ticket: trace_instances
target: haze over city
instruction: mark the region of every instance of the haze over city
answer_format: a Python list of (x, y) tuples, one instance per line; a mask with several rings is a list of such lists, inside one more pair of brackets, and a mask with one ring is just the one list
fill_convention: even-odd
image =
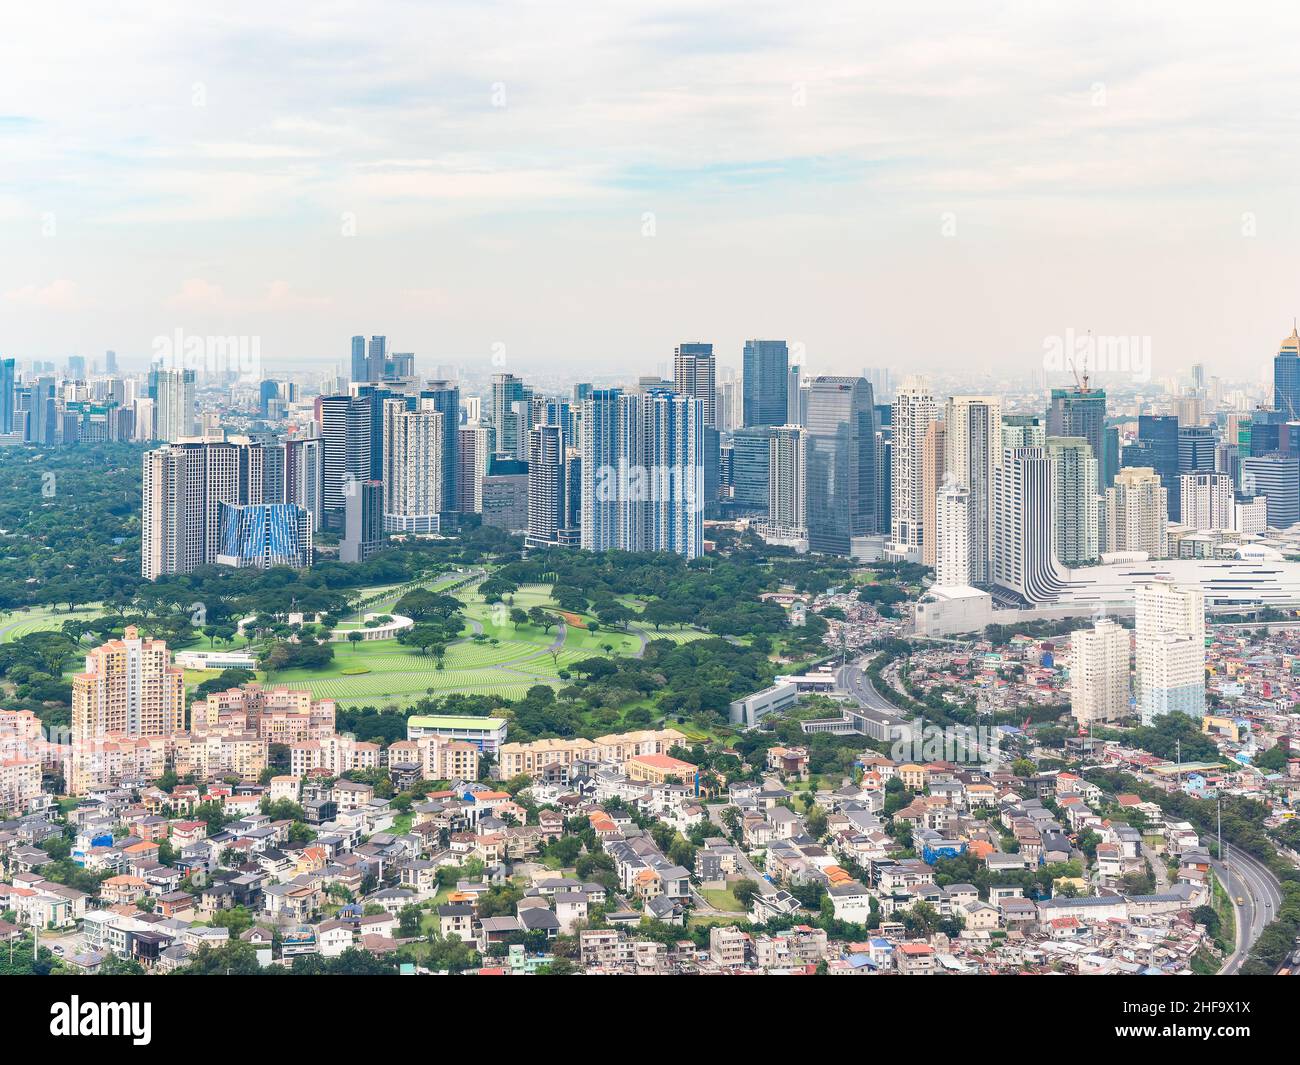
[(1294, 13), (1268, 4), (1266, 16), (1200, 4), (978, 10), (963, 4), (823, 4), (630, 4), (574, 10), (482, 4), (394, 5), (375, 21), (364, 4), (209, 7), (150, 21), (144, 4), (76, 12), (58, 3), (14, 11), (0, 54), (3, 81), (0, 298), (4, 354), (48, 360), (116, 348), (125, 366), (143, 363), (155, 336), (173, 331), (258, 336), (271, 366), (342, 364), (347, 335), (383, 331), (425, 360), (486, 364), (498, 343), (518, 369), (562, 359), (576, 370), (637, 368), (667, 359), (682, 336), (710, 340), (725, 364), (750, 336), (791, 336), (816, 372), (857, 372), (865, 365), (1034, 367), (1047, 337), (1073, 330), (1150, 337), (1157, 377), (1191, 361), (1257, 381), (1300, 300), (1295, 290), (1295, 138)]

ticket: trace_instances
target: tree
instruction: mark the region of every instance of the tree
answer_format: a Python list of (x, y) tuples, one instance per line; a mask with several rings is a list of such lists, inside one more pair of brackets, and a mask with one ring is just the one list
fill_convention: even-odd
[(745, 878), (736, 882), (732, 887), (732, 895), (748, 909), (751, 905), (754, 898), (761, 891), (758, 883), (752, 879)]

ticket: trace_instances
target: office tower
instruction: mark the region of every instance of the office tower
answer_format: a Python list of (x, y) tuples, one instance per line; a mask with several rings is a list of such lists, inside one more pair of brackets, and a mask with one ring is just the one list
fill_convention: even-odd
[(384, 375), (385, 379), (399, 382), (412, 380), (415, 376), (415, 353), (405, 352), (403, 353), (393, 353), (385, 364)]
[(133, 401), (134, 425), (132, 438), (134, 442), (149, 442), (156, 439), (155, 420), (155, 405), (154, 400), (144, 397), (138, 397)]
[(876, 431), (872, 390), (865, 378), (818, 376), (809, 383), (805, 430), (805, 497), (809, 547), (812, 551), (848, 556), (854, 553), (854, 540), (879, 534), (876, 512)]
[(741, 427), (732, 435), (731, 472), (731, 500), (733, 505), (730, 512), (734, 515), (762, 515), (767, 512), (770, 475), (770, 428), (765, 426)]
[(799, 365), (794, 364), (789, 367), (787, 387), (787, 424), (794, 425), (802, 425), (803, 409), (801, 398), (801, 370)]
[(346, 563), (366, 562), (384, 546), (383, 485), (381, 481), (355, 481), (345, 499), (344, 533), (340, 542), (339, 555), (340, 561)]
[(106, 350), (105, 368), (105, 372), (110, 375), (116, 374), (118, 371), (117, 356), (114, 350)]
[(930, 426), (938, 417), (936, 401), (927, 383), (918, 378), (909, 378), (896, 394), (891, 413), (892, 445), (892, 470), (891, 541), (886, 550), (887, 557), (914, 562), (920, 562), (925, 538), (922, 492), (922, 455), (925, 438)]
[(993, 583), (1030, 604), (1053, 600), (1059, 587), (1059, 575), (1053, 551), (1052, 524), (1051, 464), (1043, 448), (1030, 447), (1004, 450), (1002, 465), (993, 468)]
[(277, 381), (270, 379), (262, 379), (259, 384), (259, 411), (263, 417), (267, 417), (270, 413), (272, 401), (279, 397), (279, 387)]
[(382, 380), (388, 356), (386, 336), (372, 336), (368, 344), (366, 364), (367, 375), (365, 380), (372, 384)]
[[(707, 517), (717, 517), (721, 495), (720, 471), (721, 459), (721, 434), (717, 428), (704, 427), (702, 431), (703, 449), (702, 465), (703, 469), (703, 498)], [(580, 456), (581, 449), (579, 440), (576, 450)]]
[(263, 444), (263, 470), (262, 503), (286, 503), (286, 442), (272, 440)]
[(1205, 422), (1204, 413), (1204, 398), (1200, 394), (1186, 391), (1175, 399), (1175, 407), (1176, 417), (1180, 427), (1202, 426)]
[(1300, 458), (1293, 454), (1272, 453), (1249, 456), (1242, 460), (1242, 495), (1266, 497), (1268, 527), (1284, 530), (1300, 521)]
[(490, 420), (496, 431), (496, 452), (526, 458), (521, 452), (521, 440), (526, 445), (526, 418), (522, 408), (532, 396), (521, 379), (509, 373), (497, 373), (492, 376)]
[(312, 528), (310, 514), (303, 507), (285, 503), (268, 503), (243, 505), (221, 502), (218, 511), (219, 539), (216, 558), (217, 564), (240, 568), (267, 569), (278, 565), (302, 570), (310, 566), (312, 555)]
[(198, 433), (195, 399), (195, 371), (186, 369), (175, 370), (157, 369), (156, 374), (155, 420), (157, 438), (165, 443), (193, 437)]
[(1112, 722), (1124, 717), (1129, 711), (1131, 644), (1129, 631), (1109, 618), (1096, 619), (1092, 629), (1077, 629), (1071, 635), (1070, 691), (1072, 716), (1081, 727)]
[(888, 367), (871, 367), (863, 369), (863, 375), (872, 386), (873, 394), (878, 402), (886, 404), (892, 402), (893, 394), (891, 372)]
[(1233, 512), (1234, 496), (1231, 478), (1225, 474), (1215, 473), (1184, 474), (1181, 478), (1181, 523), (1199, 531), (1219, 531), (1233, 528)]
[[(379, 479), (382, 475), (382, 425), (376, 429), (373, 412), (378, 408), (382, 419), (382, 403), (374, 391), (364, 388), (356, 396), (342, 395), (318, 396), (316, 402), (316, 419), (323, 448), (322, 471), (322, 519), (325, 527), (340, 530), (343, 525), (346, 498), (356, 483)], [(380, 464), (375, 468), (376, 456)]]
[[(923, 444), (921, 476), (922, 484), (922, 521), (925, 528), (937, 528), (937, 506), (938, 494), (945, 482), (946, 427), (944, 421), (935, 421), (928, 427)], [(932, 568), (937, 567), (937, 536), (928, 539), (922, 546), (921, 559), (922, 564)]]
[(932, 538), (935, 546), (935, 584), (944, 588), (966, 587), (972, 584), (972, 551), (971, 537), (974, 521), (972, 514), (972, 492), (964, 486), (948, 481), (937, 491), (935, 506), (935, 534)]
[(460, 418), (460, 387), (452, 380), (429, 380), (420, 391), (419, 404), (421, 408), (436, 410), (443, 416), (443, 434), (441, 456), (442, 493), (441, 498), (442, 512), (447, 513), (457, 510), (458, 454)]
[(1177, 418), (1171, 415), (1139, 415), (1138, 448), (1126, 448), (1123, 457), (1123, 466), (1152, 468), (1159, 476), (1160, 482), (1167, 490), (1168, 502), (1167, 518), (1177, 521), (1180, 511), (1179, 489), (1180, 457), (1180, 436)]
[(1199, 721), (1205, 710), (1205, 636), (1204, 595), (1198, 588), (1177, 586), (1171, 582), (1160, 581), (1138, 586), (1136, 593), (1136, 693), (1142, 724), (1150, 727), (1160, 717), (1173, 712), (1185, 713)]
[(218, 548), (218, 513), (221, 502), (240, 504), (261, 503), (264, 478), (262, 445), (243, 438), (226, 441), (177, 441), (146, 453), (143, 458), (142, 541), (142, 575), (151, 581), (164, 574), (185, 573), (215, 562)]
[(539, 547), (576, 544), (577, 530), (570, 525), (571, 511), (570, 505), (571, 491), (569, 476), (571, 469), (566, 449), (566, 435), (562, 426), (554, 424), (534, 425), (530, 432), (530, 455), (528, 465), (528, 509), (526, 546)]
[(807, 539), (806, 510), (805, 431), (797, 424), (772, 428), (769, 443), (769, 469), (770, 473), (767, 521), (765, 525), (765, 534), (769, 539), (784, 541), (801, 541)]
[(788, 394), (789, 360), (787, 342), (772, 340), (749, 340), (744, 345), (742, 373), (743, 401), (743, 426), (769, 426), (786, 424), (788, 416)]
[(55, 443), (56, 427), (56, 413), (55, 382), (53, 377), (41, 376), (36, 378), (31, 387), (27, 423), (27, 441), (40, 445), (50, 445)]
[(672, 551), (693, 559), (703, 552), (702, 449), (702, 406), (696, 398), (658, 389), (639, 396), (615, 389), (594, 390), (584, 404), (581, 467), (582, 489), (581, 547), (588, 550)]
[(875, 496), (876, 526), (879, 534), (892, 527), (892, 431), (887, 427), (877, 429), (875, 436), (875, 453), (876, 487)]
[(999, 399), (986, 396), (953, 396), (947, 403), (945, 422), (945, 479), (970, 490), (969, 514), (972, 525), (968, 538), (971, 552), (969, 583), (987, 585), (990, 581), (991, 482), (993, 469), (1001, 463), (1001, 404)]
[(184, 729), (184, 674), (181, 668), (173, 666), (166, 643), (160, 640), (141, 638), (135, 626), (127, 626), (122, 640), (110, 640), (86, 654), (85, 672), (72, 676), (71, 732), (73, 744), (101, 739), (106, 736), (140, 737), (169, 736)]
[(1180, 475), (1201, 472), (1213, 472), (1215, 468), (1216, 441), (1212, 429), (1208, 426), (1199, 425), (1195, 426), (1180, 426), (1178, 430), (1179, 460), (1178, 471)]
[(1151, 558), (1165, 558), (1168, 553), (1167, 526), (1167, 491), (1154, 469), (1142, 467), (1127, 467), (1118, 474), (1113, 485), (1106, 490), (1106, 551), (1110, 553), (1125, 552), (1144, 552)]
[(1098, 512), (1098, 463), (1087, 441), (1079, 437), (1065, 438), (1048, 436), (1046, 444), (1046, 451), (1052, 466), (1053, 540), (1057, 560), (1068, 567), (1097, 560), (1099, 555)]
[(284, 501), (302, 507), (311, 516), (313, 532), (321, 526), (323, 498), (323, 441), (317, 437), (289, 437), (284, 442), (284, 457), (285, 479)]
[(0, 359), (0, 434), (8, 435), (14, 432), (15, 426), (15, 358)]
[(513, 534), (521, 534), (527, 532), (528, 516), (528, 462), (497, 451), (488, 455), (486, 473), (482, 481), (482, 524), (502, 528)]
[(85, 369), (85, 361), (84, 357), (77, 355), (69, 355), (67, 362), (67, 376), (72, 381), (80, 381), (84, 380), (86, 376)]
[(483, 513), (483, 481), (487, 473), (488, 458), (493, 452), (492, 431), (490, 427), (471, 423), (458, 431), (457, 476), (456, 500), (459, 513)]
[(674, 383), (677, 391), (695, 397), (701, 401), (704, 413), (704, 427), (717, 428), (716, 366), (712, 343), (694, 342), (679, 344), (675, 350), (674, 361)]
[(1282, 341), (1279, 351), (1274, 360), (1273, 377), (1273, 406), (1287, 421), (1300, 419), (1300, 334), (1294, 325), (1292, 333)]
[(1106, 394), (1104, 390), (1088, 387), (1052, 388), (1046, 428), (1047, 435), (1062, 437), (1081, 437), (1088, 442), (1098, 463), (1099, 484), (1105, 488), (1111, 484), (1117, 471), (1108, 467), (1106, 440)]
[(351, 339), (350, 382), (364, 382), (369, 380), (366, 338), (361, 335), (354, 335)]
[(446, 509), (442, 504), (443, 475), (444, 415), (433, 409), (410, 410), (402, 400), (388, 399), (383, 404), (384, 421), (383, 528), (388, 533), (434, 533), (440, 530), (440, 514)]
[(725, 432), (732, 432), (743, 426), (743, 393), (741, 380), (733, 378), (720, 383), (716, 388), (717, 404), (716, 416), (719, 430)]

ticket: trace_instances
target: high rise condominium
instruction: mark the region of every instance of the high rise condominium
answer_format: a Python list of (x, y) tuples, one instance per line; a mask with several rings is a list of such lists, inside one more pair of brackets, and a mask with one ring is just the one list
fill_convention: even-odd
[(384, 531), (401, 533), (434, 533), (440, 530), (439, 515), (445, 509), (442, 503), (443, 479), (444, 415), (435, 409), (410, 409), (403, 400), (389, 399), (383, 404), (384, 458)]
[(947, 403), (945, 419), (945, 479), (970, 490), (969, 516), (971, 523), (969, 542), (971, 553), (969, 583), (985, 585), (991, 581), (991, 490), (993, 470), (1001, 464), (1002, 451), (1001, 400), (988, 396), (953, 396)]
[(1022, 447), (1004, 451), (1002, 465), (995, 467), (993, 482), (993, 583), (1029, 604), (1052, 601), (1060, 587), (1060, 577), (1052, 545), (1052, 486), (1051, 465), (1043, 447)]
[(807, 539), (806, 482), (806, 430), (796, 424), (772, 428), (769, 443), (769, 467), (770, 473), (768, 515), (764, 534), (775, 541), (799, 541)]
[(88, 652), (85, 671), (72, 677), (71, 727), (73, 743), (98, 739), (108, 735), (135, 737), (166, 736), (184, 729), (184, 670), (172, 665), (167, 646), (163, 641), (140, 637), (135, 626), (127, 626), (122, 640), (111, 640)]
[(1199, 531), (1219, 531), (1234, 528), (1234, 494), (1231, 477), (1226, 474), (1202, 472), (1182, 475), (1180, 492), (1181, 506), (1181, 523)]
[(925, 541), (922, 462), (926, 437), (930, 426), (938, 417), (937, 403), (928, 383), (919, 378), (909, 378), (896, 394), (891, 411), (892, 445), (892, 476), (891, 535), (886, 550), (887, 556), (897, 560), (920, 562)]
[(1151, 725), (1160, 717), (1173, 712), (1186, 714), (1198, 720), (1205, 711), (1205, 625), (1204, 596), (1199, 588), (1178, 586), (1170, 582), (1160, 581), (1138, 586), (1136, 596), (1136, 631), (1135, 646), (1137, 699), (1143, 725)]
[(1156, 472), (1151, 468), (1129, 467), (1120, 471), (1111, 487), (1106, 490), (1105, 516), (1106, 552), (1144, 552), (1151, 558), (1164, 558), (1168, 555), (1167, 514), (1167, 491)]
[[(922, 519), (924, 528), (937, 528), (937, 496), (945, 481), (946, 426), (943, 421), (934, 421), (928, 428), (922, 449)], [(922, 546), (921, 563), (933, 569), (937, 564), (937, 537), (931, 537)]]
[(1046, 451), (1051, 464), (1053, 509), (1053, 543), (1057, 560), (1068, 566), (1095, 561), (1099, 557), (1098, 464), (1091, 447), (1083, 438), (1050, 436), (1046, 442)]
[(704, 425), (709, 428), (718, 428), (717, 409), (716, 369), (712, 343), (692, 342), (677, 345), (674, 357), (674, 382), (677, 390), (700, 400), (702, 404)]
[(935, 585), (946, 588), (969, 587), (972, 583), (972, 563), (971, 537), (973, 525), (971, 514), (971, 490), (964, 486), (950, 482), (941, 487), (937, 493), (935, 507)]
[(195, 371), (188, 369), (157, 369), (155, 383), (155, 437), (166, 443), (197, 435), (197, 411), (195, 399)]
[(1081, 726), (1115, 721), (1127, 714), (1129, 709), (1131, 639), (1129, 631), (1109, 618), (1099, 618), (1091, 629), (1077, 629), (1071, 635), (1070, 690), (1072, 715)]

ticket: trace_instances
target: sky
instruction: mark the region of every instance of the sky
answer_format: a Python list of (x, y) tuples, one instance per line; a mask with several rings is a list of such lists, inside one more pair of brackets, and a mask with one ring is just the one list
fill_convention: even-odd
[(158, 335), (255, 336), (270, 367), (344, 364), (351, 334), (387, 334), (391, 351), (415, 351), (422, 373), (441, 363), (653, 372), (682, 340), (709, 340), (727, 364), (751, 336), (789, 339), (813, 373), (1037, 367), (1051, 339), (1071, 332), (1148, 338), (1155, 378), (1204, 362), (1211, 372), (1256, 381), (1300, 308), (1298, 11), (1291, 4), (751, 2), (461, 3), (226, 3), (169, 15), (131, 1), (92, 8), (50, 1), (8, 8), (0, 58), (0, 355), (57, 360), (115, 349), (121, 362), (143, 366)]

